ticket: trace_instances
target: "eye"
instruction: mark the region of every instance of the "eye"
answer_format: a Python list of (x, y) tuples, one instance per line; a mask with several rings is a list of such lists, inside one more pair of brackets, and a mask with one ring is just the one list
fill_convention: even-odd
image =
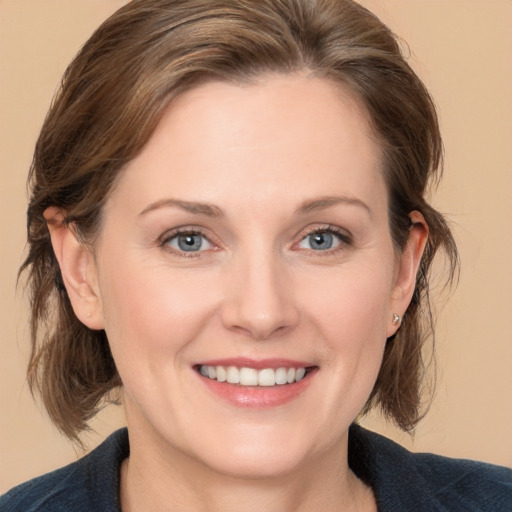
[(179, 252), (195, 252), (207, 250), (212, 248), (212, 245), (206, 237), (200, 233), (192, 232), (182, 232), (170, 237), (164, 242), (164, 244)]
[(300, 249), (304, 249), (316, 251), (327, 251), (333, 249), (335, 249), (344, 243), (348, 243), (348, 236), (338, 233), (333, 228), (329, 229), (320, 229), (309, 233), (299, 242), (298, 246)]

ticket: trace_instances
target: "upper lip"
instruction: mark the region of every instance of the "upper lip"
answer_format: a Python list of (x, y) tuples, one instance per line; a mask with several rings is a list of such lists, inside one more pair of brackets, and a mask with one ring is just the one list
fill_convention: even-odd
[(240, 368), (244, 367), (256, 369), (275, 368), (306, 368), (316, 366), (310, 362), (296, 360), (292, 360), (287, 358), (274, 358), (256, 359), (244, 357), (238, 357), (236, 358), (228, 358), (209, 360), (199, 362), (196, 366), (223, 366), (225, 367), (232, 366)]

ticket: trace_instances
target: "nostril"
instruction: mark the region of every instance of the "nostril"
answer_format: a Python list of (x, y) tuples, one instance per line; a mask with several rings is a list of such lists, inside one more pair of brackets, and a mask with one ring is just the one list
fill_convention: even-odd
[(253, 323), (255, 324), (243, 326), (236, 325), (229, 328), (235, 331), (244, 336), (250, 337), (254, 340), (259, 342), (268, 340), (284, 334), (290, 330), (290, 326), (280, 325), (276, 327), (271, 326), (267, 328), (261, 324)]
[(261, 307), (257, 310), (241, 303), (237, 303), (225, 306), (222, 315), (222, 320), (225, 327), (230, 330), (242, 335), (250, 337), (257, 341), (263, 341), (287, 333), (297, 325), (299, 320), (299, 315), (294, 309), (292, 305), (275, 305), (267, 311), (262, 311)]
[(280, 267), (278, 262), (268, 257), (268, 250), (264, 254), (261, 246), (257, 247), (253, 246), (251, 251), (243, 252), (244, 259), (239, 261), (239, 266), (234, 266), (226, 284), (221, 313), (223, 323), (226, 328), (259, 341), (263, 341), (285, 333), (298, 324), (299, 317), (292, 288), (286, 278), (288, 270)]

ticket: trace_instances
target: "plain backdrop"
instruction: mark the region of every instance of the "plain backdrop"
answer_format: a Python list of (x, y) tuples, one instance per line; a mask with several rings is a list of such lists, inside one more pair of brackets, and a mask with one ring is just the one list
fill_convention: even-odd
[[(512, 209), (512, 30), (512, 2), (508, 0), (366, 0), (362, 3), (379, 15), (409, 46), (411, 64), (425, 81), (438, 106), (446, 149), (445, 177), (434, 198), (434, 204), (451, 219), (462, 257), (462, 272), (459, 286), (439, 316), (437, 339), (438, 350), (437, 395), (429, 414), (418, 427), (414, 440), (394, 429), (375, 414), (363, 423), (393, 438), (411, 449), (512, 465), (512, 237), (511, 233)], [(126, 2), (122, 0), (0, 0), (0, 347), (0, 493), (22, 481), (75, 460), (81, 453), (60, 435), (29, 393), (24, 376), (29, 351), (26, 300), (21, 287), (16, 288), (16, 273), (24, 255), (26, 194), (25, 182), (37, 134), (61, 76), (72, 57), (100, 22)], [(89, 449), (98, 444), (105, 435), (124, 423), (122, 407), (106, 408), (92, 424), (97, 433), (86, 436)]]

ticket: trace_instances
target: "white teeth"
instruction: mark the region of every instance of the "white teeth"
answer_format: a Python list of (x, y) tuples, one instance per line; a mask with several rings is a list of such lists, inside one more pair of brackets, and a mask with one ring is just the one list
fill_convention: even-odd
[(279, 385), (282, 385), (287, 383), (287, 372), (286, 368), (278, 368), (275, 373), (275, 383)]
[(238, 384), (240, 381), (240, 374), (239, 369), (233, 366), (229, 366), (231, 367), (228, 367), (226, 372), (227, 374), (227, 382), (233, 384)]
[(226, 381), (227, 375), (227, 373), (223, 366), (217, 366), (216, 369), (216, 378), (219, 382), (223, 382)]
[(258, 372), (258, 385), (261, 386), (274, 386), (276, 382), (276, 378), (275, 371), (271, 369), (263, 369)]
[(239, 384), (243, 386), (256, 386), (271, 387), (277, 385), (283, 385), (298, 382), (304, 378), (306, 374), (306, 368), (290, 368), (280, 367), (276, 369), (268, 368), (257, 370), (253, 368), (246, 367), (238, 368), (234, 366), (225, 367), (223, 366), (213, 366), (201, 365), (198, 370), (204, 377), (221, 382), (226, 382), (232, 384)]
[(240, 369), (240, 384), (246, 386), (254, 386), (258, 384), (258, 372), (256, 369), (244, 367)]

